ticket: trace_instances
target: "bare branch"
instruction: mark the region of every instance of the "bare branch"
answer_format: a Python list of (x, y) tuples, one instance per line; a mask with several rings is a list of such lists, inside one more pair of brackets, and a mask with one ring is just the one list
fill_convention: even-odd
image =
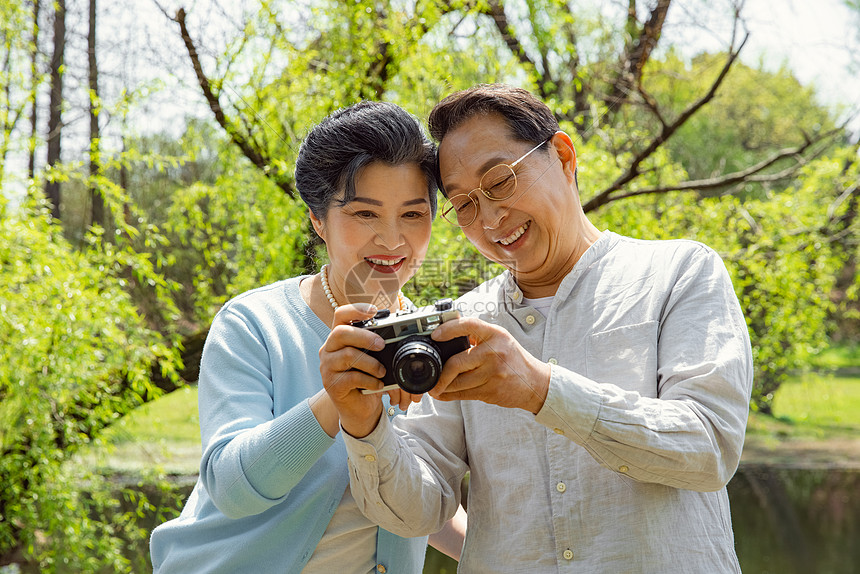
[(289, 197), (295, 197), (296, 193), (292, 185), (279, 175), (263, 152), (261, 146), (254, 140), (252, 132), (244, 134), (227, 118), (220, 101), (220, 91), (216, 91), (213, 87), (213, 83), (206, 75), (202, 67), (197, 50), (186, 25), (186, 13), (183, 7), (178, 10), (175, 17), (169, 16), (160, 5), (159, 7), (168, 18), (178, 24), (180, 28), (181, 35), (203, 94), (218, 123), (225, 131), (239, 148), (245, 157), (249, 160), (286, 193)]
[[(784, 149), (777, 152), (768, 158), (743, 170), (717, 177), (683, 182), (677, 184), (647, 188), (602, 197), (602, 202), (598, 203), (593, 199), (585, 204), (582, 208), (587, 212), (614, 201), (645, 195), (661, 194), (676, 191), (704, 191), (723, 188), (747, 182), (756, 183), (763, 183), (781, 181), (795, 174), (799, 168), (807, 164), (810, 158), (803, 155), (815, 144), (829, 139), (839, 134), (840, 130), (836, 129), (827, 132), (814, 139), (809, 139), (799, 146)], [(761, 173), (765, 170), (780, 161), (789, 158), (795, 158), (794, 164), (778, 172), (770, 173)]]
[(640, 30), (638, 30), (638, 20), (636, 16), (636, 0), (629, 0), (627, 22), (628, 38), (625, 48), (619, 72), (610, 91), (607, 101), (610, 107), (624, 100), (631, 91), (634, 86), (640, 85), (644, 68), (648, 61), (653, 50), (658, 44), (670, 5), (672, 0), (658, 0), (656, 4), (652, 9), (647, 20)]
[(599, 193), (583, 206), (587, 211), (595, 209), (609, 202), (613, 193), (621, 189), (626, 185), (641, 175), (641, 164), (655, 153), (659, 147), (669, 139), (684, 123), (713, 98), (734, 63), (749, 37), (749, 33), (747, 33), (737, 49), (731, 49), (723, 67), (706, 94), (686, 108), (672, 124), (664, 124), (658, 135), (642, 150), (635, 156), (625, 172), (620, 176), (607, 188)]
[[(504, 42), (513, 56), (523, 65), (532, 70), (538, 71), (535, 61), (530, 58), (517, 36), (506, 15), (503, 2), (496, 0), (490, 0), (488, 4), (489, 10), (483, 12), (491, 17)], [(545, 50), (541, 50), (542, 64), (543, 68), (542, 73), (538, 74), (537, 84), (538, 92), (544, 100), (556, 93), (558, 88), (550, 88), (558, 85), (551, 76), (548, 56)]]
[(502, 37), (509, 50), (521, 63), (534, 69), (536, 65), (527, 54), (524, 48), (517, 37), (513, 34), (513, 29), (508, 20), (504, 8), (504, 4), (498, 0), (491, 0), (488, 2), (489, 8), (489, 14), (492, 18), (495, 25)]

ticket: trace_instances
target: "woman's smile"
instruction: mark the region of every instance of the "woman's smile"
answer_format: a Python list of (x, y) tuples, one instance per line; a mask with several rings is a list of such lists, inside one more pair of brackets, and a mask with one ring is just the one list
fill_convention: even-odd
[(373, 270), (383, 273), (395, 273), (400, 269), (407, 258), (402, 256), (394, 257), (378, 256), (365, 257), (365, 260)]

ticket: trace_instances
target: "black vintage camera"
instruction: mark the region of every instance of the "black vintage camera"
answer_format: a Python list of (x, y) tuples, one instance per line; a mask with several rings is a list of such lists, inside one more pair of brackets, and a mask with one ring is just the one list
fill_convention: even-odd
[[(430, 338), (432, 331), (442, 323), (460, 317), (459, 311), (454, 310), (452, 299), (441, 299), (433, 305), (412, 311), (400, 311), (393, 315), (387, 310), (382, 310), (372, 319), (354, 322), (353, 326), (369, 329), (385, 339), (385, 347), (379, 351), (365, 351), (382, 363), (387, 370), (382, 380), (387, 391), (398, 386), (412, 394), (424, 393), (433, 388), (437, 382), (443, 365), (448, 358), (470, 347), (468, 339), (464, 335), (448, 341), (435, 341)], [(363, 390), (365, 394), (379, 391)]]

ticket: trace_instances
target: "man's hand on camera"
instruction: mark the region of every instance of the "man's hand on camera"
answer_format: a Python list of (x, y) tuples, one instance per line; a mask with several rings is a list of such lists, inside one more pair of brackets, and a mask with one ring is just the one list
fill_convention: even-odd
[(446, 322), (438, 327), (431, 336), (434, 340), (441, 341), (464, 335), (470, 338), (472, 348), (451, 357), (445, 364), (437, 384), (428, 394), (439, 400), (477, 400), (509, 408), (520, 408), (536, 414), (543, 405), (548, 391), (550, 378), (550, 366), (535, 358), (518, 343), (508, 332), (501, 327), (470, 317)]

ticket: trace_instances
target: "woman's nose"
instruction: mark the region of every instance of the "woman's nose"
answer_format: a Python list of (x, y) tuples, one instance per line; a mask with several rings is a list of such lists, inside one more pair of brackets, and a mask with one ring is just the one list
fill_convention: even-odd
[(391, 223), (380, 227), (376, 231), (377, 243), (389, 250), (393, 250), (401, 246), (405, 243), (404, 234), (400, 226), (396, 223)]

